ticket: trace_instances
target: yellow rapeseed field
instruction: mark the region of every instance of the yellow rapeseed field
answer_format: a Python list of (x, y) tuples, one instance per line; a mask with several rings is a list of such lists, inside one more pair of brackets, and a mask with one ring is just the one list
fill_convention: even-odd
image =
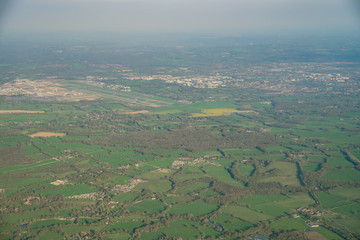
[(249, 110), (237, 110), (233, 108), (216, 108), (214, 109), (203, 109), (201, 113), (196, 113), (192, 114), (192, 117), (201, 117), (216, 116), (229, 115), (233, 113), (252, 113), (255, 111)]

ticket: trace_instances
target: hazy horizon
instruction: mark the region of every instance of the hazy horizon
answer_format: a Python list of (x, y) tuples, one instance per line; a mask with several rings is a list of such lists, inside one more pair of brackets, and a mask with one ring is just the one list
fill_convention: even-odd
[(0, 6), (0, 36), (4, 37), (14, 34), (73, 34), (77, 35), (110, 33), (119, 35), (123, 34), (176, 34), (180, 33), (199, 34), (248, 35), (254, 34), (311, 35), (351, 33), (356, 33), (360, 31), (358, 5), (356, 1), (346, 0), (296, 0), (292, 1), (284, 0), (225, 0), (221, 1), (215, 0), (167, 0), (100, 0), (54, 0), (50, 1), (40, 0), (16, 0), (12, 1), (3, 1)]

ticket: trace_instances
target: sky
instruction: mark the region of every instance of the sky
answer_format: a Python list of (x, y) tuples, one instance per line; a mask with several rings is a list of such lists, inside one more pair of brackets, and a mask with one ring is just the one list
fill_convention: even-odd
[(281, 32), (298, 33), (322, 33), (348, 31), (346, 32), (360, 31), (360, 0), (0, 0), (0, 36), (12, 32), (25, 33), (100, 32), (135, 33), (221, 33), (237, 35), (241, 34)]

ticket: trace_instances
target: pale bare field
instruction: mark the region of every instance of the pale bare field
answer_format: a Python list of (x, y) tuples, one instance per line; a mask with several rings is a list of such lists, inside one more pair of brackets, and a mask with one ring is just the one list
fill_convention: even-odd
[(313, 231), (309, 232), (306, 232), (305, 235), (311, 240), (326, 240), (326, 238), (317, 232)]
[(45, 132), (39, 132), (35, 133), (28, 136), (32, 138), (39, 137), (62, 137), (66, 135), (65, 133), (61, 133)]
[(51, 184), (56, 186), (68, 184), (68, 181), (66, 180), (55, 180), (57, 181), (51, 182)]
[(0, 110), (0, 114), (4, 114), (19, 113), (34, 114), (41, 114), (46, 112), (44, 111), (38, 111), (22, 110)]

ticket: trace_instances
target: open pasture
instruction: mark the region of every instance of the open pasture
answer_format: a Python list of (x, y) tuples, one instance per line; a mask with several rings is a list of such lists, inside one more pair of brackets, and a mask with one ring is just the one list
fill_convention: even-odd
[[(126, 165), (133, 164), (133, 162), (131, 159), (127, 158), (125, 158), (123, 154), (120, 152), (109, 154), (105, 153), (105, 151), (101, 151), (100, 149), (100, 152), (92, 153), (88, 153), (90, 154), (97, 160), (101, 161), (102, 162), (107, 163), (111, 166), (116, 168), (122, 166)], [(98, 154), (101, 156), (96, 156)]]
[(318, 163), (310, 162), (302, 166), (302, 169), (305, 171), (315, 172), (319, 170), (320, 170), (320, 166), (322, 166)]
[(40, 178), (30, 178), (32, 177), (24, 179), (13, 178), (11, 179), (11, 183), (8, 183), (0, 186), (7, 188), (18, 187), (24, 187), (30, 185), (35, 184), (46, 181), (46, 179)]
[(210, 219), (213, 220), (218, 224), (219, 224), (224, 228), (229, 231), (240, 232), (241, 230), (245, 230), (253, 226), (253, 225), (238, 218), (225, 214), (221, 214), (215, 219)]
[(326, 180), (345, 181), (360, 181), (360, 171), (357, 170), (353, 168), (346, 168), (344, 169), (337, 169), (328, 171), (323, 177), (322, 179)]
[(160, 211), (164, 210), (165, 206), (161, 201), (157, 200), (145, 200), (134, 204), (127, 207), (130, 212), (137, 212), (150, 214), (162, 212)]
[(54, 219), (51, 219), (47, 220), (39, 220), (31, 224), (31, 229), (45, 228), (49, 228), (49, 227), (57, 225), (60, 225), (64, 224), (65, 225), (73, 222), (74, 221), (66, 220), (60, 220)]
[(123, 233), (119, 232), (121, 233), (116, 233), (106, 234), (106, 239), (111, 240), (127, 240), (131, 239), (131, 235), (127, 233)]
[(224, 167), (220, 166), (218, 166), (208, 165), (204, 167), (204, 169), (209, 177), (213, 177), (225, 183), (237, 186), (243, 186), (243, 183), (233, 179), (230, 175), (230, 174)]
[(140, 221), (130, 221), (126, 222), (121, 222), (110, 225), (107, 229), (107, 231), (121, 230), (125, 230), (129, 232), (133, 232), (136, 228), (138, 228), (144, 225), (145, 224)]
[(170, 237), (176, 238), (189, 239), (187, 240), (193, 239), (197, 239), (201, 237), (201, 233), (197, 228), (199, 224), (198, 223), (185, 220), (178, 220), (171, 222), (168, 226), (161, 228), (156, 232), (159, 233), (165, 233), (166, 235)]
[(203, 197), (210, 197), (217, 196), (220, 194), (216, 192), (211, 190), (205, 190), (203, 191), (199, 194), (199, 195)]
[(272, 216), (264, 214), (246, 207), (244, 206), (234, 205), (230, 205), (225, 208), (224, 208), (222, 212), (226, 214), (235, 216), (236, 217), (244, 220), (251, 223), (256, 223), (259, 221), (267, 220), (272, 218)]
[(272, 161), (270, 165), (266, 167), (265, 172), (263, 173), (260, 181), (263, 182), (279, 182), (284, 185), (287, 185), (300, 186), (299, 179), (298, 181), (297, 174), (296, 164), (289, 162), (276, 161)]
[(266, 195), (264, 194), (257, 194), (247, 198), (239, 200), (238, 202), (241, 203), (254, 205), (263, 203), (272, 202), (278, 202), (282, 201), (287, 200), (290, 198), (288, 197), (283, 195), (271, 194)]
[(7, 221), (13, 224), (26, 222), (27, 221), (35, 219), (44, 218), (49, 218), (47, 217), (51, 216), (51, 212), (48, 210), (38, 210), (40, 211), (30, 212), (25, 212), (21, 214), (16, 214), (9, 216), (6, 217)]
[(73, 235), (77, 233), (84, 232), (85, 232), (89, 233), (91, 230), (98, 231), (104, 228), (103, 227), (103, 226), (96, 225), (92, 226), (74, 226), (68, 225), (68, 226), (61, 227), (65, 233), (69, 235)]
[(255, 169), (252, 165), (250, 165), (241, 163), (238, 165), (238, 169), (241, 175), (246, 176), (250, 176)]
[(24, 171), (38, 169), (54, 165), (54, 164), (58, 164), (62, 163), (54, 159), (49, 159), (51, 160), (47, 160), (35, 163), (30, 164), (13, 166), (5, 167), (0, 169), (0, 175), (7, 174), (20, 171)]
[(97, 189), (86, 184), (78, 184), (74, 185), (65, 185), (53, 187), (51, 188), (53, 189), (45, 191), (41, 194), (45, 196), (51, 195), (55, 195), (60, 194), (64, 196), (71, 196), (83, 194), (91, 193), (99, 191)]
[(140, 195), (136, 193), (128, 192), (126, 193), (121, 193), (117, 195), (114, 199), (115, 202), (125, 203), (128, 202), (134, 202), (138, 197), (139, 199)]
[(332, 211), (352, 218), (357, 219), (357, 221), (360, 221), (360, 205), (355, 202), (351, 203), (350, 203), (347, 205), (336, 207), (333, 208)]
[(198, 182), (196, 183), (191, 183), (184, 186), (179, 187), (176, 189), (176, 193), (179, 194), (188, 194), (195, 193), (201, 190), (209, 187), (209, 183), (207, 182)]
[(179, 204), (186, 203), (190, 202), (194, 200), (194, 197), (189, 195), (180, 195), (168, 194), (167, 197), (164, 198), (167, 204)]
[(47, 231), (41, 232), (39, 235), (39, 240), (46, 240), (50, 239), (55, 240), (62, 240), (63, 238), (64, 237), (60, 234), (54, 231), (48, 230)]
[(176, 175), (176, 180), (180, 182), (184, 182), (188, 180), (190, 180), (202, 178), (204, 177), (204, 175), (200, 168), (201, 167), (191, 166), (186, 166), (184, 172), (184, 173)]
[(310, 228), (309, 226), (305, 224), (305, 219), (301, 217), (297, 218), (284, 217), (272, 223), (271, 224), (270, 226), (277, 229), (292, 230), (298, 230), (303, 231)]
[(146, 189), (150, 191), (150, 192), (159, 193), (163, 193), (168, 191), (172, 188), (171, 186), (171, 182), (167, 180), (157, 180), (159, 181), (154, 181), (142, 183), (138, 185), (133, 189), (136, 191), (141, 191), (142, 189)]
[(342, 188), (331, 191), (331, 194), (339, 196), (346, 198), (350, 200), (355, 200), (360, 198), (360, 192), (357, 187), (342, 187)]
[(318, 192), (320, 193), (316, 193), (316, 195), (320, 201), (321, 207), (326, 208), (332, 208), (341, 206), (349, 204), (352, 201), (350, 201), (346, 198), (342, 196), (332, 194), (331, 192)]
[(357, 217), (348, 216), (344, 219), (337, 219), (335, 220), (337, 224), (341, 227), (344, 227), (353, 232), (360, 234), (359, 223), (360, 225), (360, 219)]
[(331, 156), (328, 159), (328, 163), (330, 167), (335, 168), (348, 167), (352, 167), (354, 166), (351, 162), (347, 160), (341, 152), (330, 151), (326, 153)]
[(151, 161), (146, 162), (146, 164), (154, 166), (160, 168), (170, 168), (171, 164), (172, 164), (173, 160), (172, 158), (165, 158), (161, 159), (158, 159)]
[[(152, 181), (159, 180), (165, 178), (169, 176), (171, 176), (172, 172), (170, 169), (166, 169), (156, 168), (157, 169), (147, 171), (139, 176), (139, 178), (146, 180)], [(147, 165), (146, 163), (145, 165)]]
[(238, 201), (241, 204), (246, 204), (247, 207), (253, 210), (262, 214), (274, 217), (282, 216), (296, 212), (296, 209), (300, 207), (307, 206), (315, 202), (306, 194), (297, 194), (291, 197), (287, 196), (279, 195), (269, 195), (257, 194), (252, 196)]
[(186, 204), (176, 205), (172, 206), (168, 212), (167, 213), (171, 215), (180, 215), (191, 214), (195, 216), (200, 216), (205, 215), (217, 209), (218, 207), (217, 205), (199, 201), (199, 202), (190, 203)]
[(3, 136), (1, 137), (0, 138), (0, 148), (4, 148), (17, 146), (19, 143), (20, 142), (27, 143), (29, 142), (27, 137), (23, 136)]

